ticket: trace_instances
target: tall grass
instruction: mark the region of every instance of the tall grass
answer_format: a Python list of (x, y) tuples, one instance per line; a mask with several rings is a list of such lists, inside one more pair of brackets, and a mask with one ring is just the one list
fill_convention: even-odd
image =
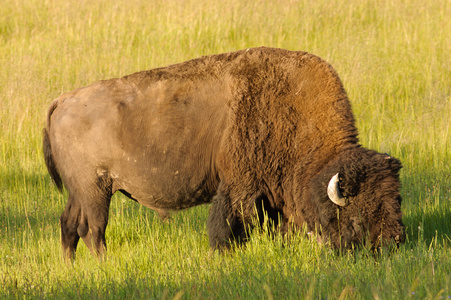
[[(156, 1), (130, 0), (106, 1), (4, 0), (0, 6), (0, 298), (178, 298), (337, 298), (414, 299), (451, 297), (451, 186), (450, 179), (451, 55), (451, 1), (394, 0), (390, 1), (290, 1), (205, 1)], [(84, 245), (80, 243), (75, 264), (65, 265), (61, 259), (58, 219), (65, 205), (67, 194), (58, 194), (45, 170), (41, 150), (41, 133), (48, 104), (60, 94), (96, 81), (182, 61), (203, 55), (236, 50), (261, 45), (313, 52), (332, 63), (342, 78), (352, 104), (363, 145), (400, 158), (404, 166), (402, 173), (404, 222), (407, 227), (407, 241), (397, 252), (374, 257), (363, 249), (353, 253), (338, 254), (318, 245), (301, 232), (284, 241), (282, 237), (255, 232), (247, 246), (225, 254), (210, 253), (205, 226), (209, 206), (198, 207), (175, 214), (170, 222), (161, 222), (153, 212), (118, 195), (113, 198), (107, 235), (108, 258), (104, 263), (92, 258)]]

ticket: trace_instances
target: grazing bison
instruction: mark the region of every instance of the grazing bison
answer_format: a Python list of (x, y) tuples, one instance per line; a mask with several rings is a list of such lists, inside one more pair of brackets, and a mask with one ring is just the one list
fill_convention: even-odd
[(106, 248), (105, 236), (111, 195), (118, 191), (165, 216), (167, 211), (178, 210), (206, 203), (212, 203), (207, 225), (211, 248), (227, 247), (231, 240), (242, 241), (245, 237), (245, 229), (255, 216), (262, 216), (264, 212), (277, 223), (282, 232), (294, 227), (306, 226), (311, 231), (317, 230), (321, 237), (335, 248), (350, 247), (368, 238), (375, 248), (391, 241), (401, 242), (404, 238), (401, 210), (399, 172), (401, 165), (397, 159), (359, 146), (350, 104), (340, 79), (328, 63), (309, 53), (262, 47), (200, 58), (162, 68), (137, 73), (117, 79), (101, 81), (61, 96), (51, 104), (43, 137), (43, 147), (47, 169), (60, 191), (64, 183), (70, 197), (60, 220), (63, 252), (69, 257), (73, 257), (80, 236), (94, 254), (103, 254)]

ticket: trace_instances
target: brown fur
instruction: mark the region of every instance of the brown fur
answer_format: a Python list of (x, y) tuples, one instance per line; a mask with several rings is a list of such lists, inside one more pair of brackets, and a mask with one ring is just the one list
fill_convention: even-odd
[[(336, 73), (328, 63), (311, 54), (263, 47), (224, 54), (208, 56), (178, 64), (100, 82), (64, 95), (54, 101), (49, 111), (47, 127), (44, 131), (44, 149), (47, 167), (57, 185), (60, 177), (69, 192), (68, 204), (61, 218), (63, 250), (71, 257), (81, 236), (94, 253), (103, 253), (106, 246), (104, 235), (108, 219), (108, 208), (111, 195), (119, 190), (131, 198), (165, 215), (165, 211), (182, 209), (213, 201), (208, 223), (210, 243), (213, 248), (225, 246), (232, 239), (245, 239), (245, 226), (255, 215), (255, 206), (260, 216), (265, 209), (274, 220), (280, 217), (284, 231), (292, 224), (299, 227), (305, 224), (312, 230), (316, 229), (336, 247), (360, 244), (367, 233), (374, 244), (404, 236), (401, 219), (398, 172), (401, 167), (397, 160), (360, 147), (349, 101)], [(326, 189), (328, 180), (339, 171), (343, 192), (351, 202), (347, 207), (338, 207), (327, 198)]]

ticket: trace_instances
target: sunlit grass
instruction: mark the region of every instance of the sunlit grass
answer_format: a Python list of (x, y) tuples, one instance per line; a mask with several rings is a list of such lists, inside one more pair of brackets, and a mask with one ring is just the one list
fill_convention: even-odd
[[(150, 1), (136, 0), (104, 1), (4, 0), (0, 6), (0, 298), (171, 298), (181, 296), (187, 298), (323, 298), (398, 299), (449, 298), (451, 294), (451, 180), (450, 176), (451, 62), (451, 4), (446, 1), (263, 1)], [(52, 100), (63, 93), (96, 81), (179, 62), (203, 55), (237, 50), (260, 45), (312, 52), (332, 63), (342, 79), (352, 104), (361, 142), (365, 146), (400, 158), (404, 166), (401, 176), (404, 220), (408, 241), (393, 254), (383, 253), (377, 258), (363, 248), (353, 253), (336, 253), (318, 244), (302, 232), (285, 239), (256, 231), (247, 245), (225, 254), (211, 253), (206, 228), (208, 205), (176, 213), (169, 222), (161, 222), (155, 213), (119, 195), (113, 198), (107, 235), (108, 260), (101, 262), (92, 257), (84, 244), (80, 242), (75, 263), (66, 265), (61, 259), (59, 217), (64, 208), (67, 195), (58, 193), (45, 170), (41, 150), (41, 134), (47, 109)]]

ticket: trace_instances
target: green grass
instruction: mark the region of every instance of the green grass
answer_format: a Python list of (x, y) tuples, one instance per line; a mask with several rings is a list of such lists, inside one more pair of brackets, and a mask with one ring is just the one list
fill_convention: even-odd
[[(148, 298), (160, 299), (181, 298), (324, 299), (451, 299), (451, 129), (451, 1), (394, 0), (390, 1), (290, 1), (205, 1), (154, 1), (134, 0), (105, 1), (3, 0), (0, 6), (0, 298)], [(84, 244), (80, 243), (76, 260), (71, 266), (62, 262), (59, 238), (59, 217), (64, 208), (67, 194), (58, 194), (45, 169), (41, 149), (41, 134), (47, 109), (52, 100), (63, 93), (96, 81), (182, 61), (203, 55), (236, 50), (261, 45), (309, 51), (331, 62), (341, 76), (353, 106), (361, 141), (364, 146), (399, 157), (405, 166), (401, 174), (404, 220), (407, 230), (407, 241), (397, 252), (374, 257), (364, 250), (340, 255), (320, 246), (301, 232), (287, 240), (255, 232), (247, 246), (225, 254), (212, 253), (209, 249), (206, 225), (208, 205), (176, 213), (170, 222), (161, 222), (155, 213), (121, 196), (113, 197), (107, 234), (108, 260), (99, 262), (89, 254)]]

